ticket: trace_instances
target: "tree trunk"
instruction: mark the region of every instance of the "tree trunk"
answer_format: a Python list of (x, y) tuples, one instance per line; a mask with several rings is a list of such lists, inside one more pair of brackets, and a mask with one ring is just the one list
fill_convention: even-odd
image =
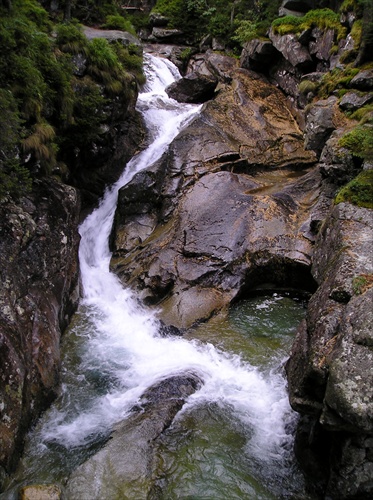
[(362, 33), (362, 37), (359, 52), (354, 64), (356, 66), (360, 66), (366, 62), (373, 61), (373, 4), (371, 0), (366, 0), (364, 3), (363, 18)]
[(65, 23), (66, 22), (70, 22), (71, 18), (71, 8), (72, 0), (65, 0), (64, 18)]

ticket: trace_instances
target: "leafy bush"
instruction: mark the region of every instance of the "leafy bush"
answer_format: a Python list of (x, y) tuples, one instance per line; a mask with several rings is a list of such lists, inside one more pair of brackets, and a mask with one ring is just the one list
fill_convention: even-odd
[(364, 170), (356, 177), (340, 190), (337, 195), (335, 201), (336, 204), (343, 202), (348, 202), (361, 207), (373, 209), (373, 170)]
[(373, 110), (373, 103), (363, 106), (352, 113), (348, 115), (350, 119), (356, 120), (360, 122), (360, 124), (362, 124), (372, 122)]
[(193, 39), (197, 41), (206, 34), (210, 34), (226, 43), (230, 47), (237, 47), (237, 42), (242, 43), (256, 37), (252, 35), (253, 30), (261, 36), (264, 36), (272, 20), (277, 14), (281, 0), (260, 0), (242, 0), (238, 2), (233, 0), (211, 0), (207, 2), (203, 0), (158, 0), (153, 10), (167, 17), (169, 21), (168, 27), (181, 29)]
[(72, 23), (64, 23), (58, 25), (56, 31), (57, 36), (56, 39), (56, 44), (59, 48), (63, 52), (71, 54), (79, 54), (88, 55), (88, 42), (82, 31), (80, 25)]

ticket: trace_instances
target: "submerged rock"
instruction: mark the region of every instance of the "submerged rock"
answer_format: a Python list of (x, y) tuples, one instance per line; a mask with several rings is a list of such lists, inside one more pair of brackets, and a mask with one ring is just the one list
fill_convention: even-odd
[(177, 413), (182, 407), (187, 397), (195, 392), (201, 386), (201, 381), (197, 375), (187, 373), (172, 376), (150, 387), (142, 396), (137, 407), (129, 417), (117, 426), (107, 444), (96, 454), (76, 469), (69, 479), (64, 496), (68, 500), (84, 499), (97, 500), (113, 498), (135, 498), (139, 500), (148, 500), (157, 478), (155, 472), (158, 467), (157, 445), (162, 433), (169, 427)]

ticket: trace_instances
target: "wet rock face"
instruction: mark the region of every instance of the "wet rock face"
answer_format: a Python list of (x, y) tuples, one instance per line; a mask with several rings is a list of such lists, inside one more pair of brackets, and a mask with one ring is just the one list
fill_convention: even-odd
[(48, 405), (54, 397), (59, 377), (60, 357), (60, 336), (77, 304), (79, 294), (78, 283), (78, 238), (77, 229), (80, 205), (76, 189), (50, 180), (37, 183), (32, 195), (17, 205), (4, 201), (0, 206), (0, 269), (2, 286), (0, 292), (0, 399), (2, 403), (0, 407), (0, 469), (10, 470), (21, 450), (23, 437), (29, 425)]
[[(319, 429), (319, 434), (309, 430), (309, 447), (319, 450), (312, 458), (319, 462), (321, 455), (328, 458), (323, 474), (324, 490), (331, 499), (368, 498), (372, 493), (371, 479), (373, 470), (372, 452), (373, 416), (373, 357), (372, 353), (373, 337), (372, 327), (373, 271), (371, 242), (373, 238), (373, 224), (370, 210), (343, 203), (336, 206), (325, 222), (317, 240), (313, 261), (313, 275), (320, 285), (310, 302), (306, 320), (298, 334), (287, 367), (291, 404), (299, 413), (312, 416), (311, 427)], [(305, 462), (304, 446), (299, 458)]]
[(139, 404), (132, 414), (125, 420), (118, 424), (109, 441), (100, 451), (76, 469), (69, 479), (64, 496), (68, 500), (85, 499), (100, 500), (104, 498), (129, 498), (144, 499), (153, 498), (152, 494), (155, 487), (156, 471), (160, 465), (157, 452), (157, 447), (163, 432), (170, 426), (176, 414), (182, 407), (187, 397), (195, 392), (201, 385), (201, 381), (197, 375), (185, 374), (172, 376), (147, 389), (141, 398)]
[[(209, 316), (226, 305), (242, 291), (266, 280), (280, 284), (306, 282), (305, 276), (309, 267), (313, 235), (309, 227), (309, 210), (320, 187), (321, 178), (318, 172), (309, 173), (297, 181), (297, 170), (305, 171), (314, 161), (314, 155), (304, 150), (302, 136), (282, 94), (257, 75), (243, 70), (232, 72), (232, 83), (222, 88), (216, 98), (206, 104), (200, 116), (175, 139), (168, 152), (156, 164), (135, 176), (129, 184), (120, 190), (111, 243), (114, 251), (111, 266), (124, 282), (138, 289), (143, 299), (150, 304), (161, 303), (164, 323), (183, 328)], [(272, 188), (273, 180), (261, 177), (259, 172), (266, 169), (274, 170), (281, 187)]]

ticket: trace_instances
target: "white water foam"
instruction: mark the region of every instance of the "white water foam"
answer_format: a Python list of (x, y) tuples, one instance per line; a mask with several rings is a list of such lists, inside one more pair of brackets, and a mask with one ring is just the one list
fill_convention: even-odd
[[(141, 307), (130, 291), (123, 288), (116, 276), (109, 272), (110, 255), (108, 241), (114, 215), (118, 190), (132, 178), (134, 174), (159, 159), (178, 132), (198, 114), (200, 106), (180, 104), (168, 97), (164, 90), (177, 76), (177, 69), (168, 61), (148, 56), (147, 68), (148, 84), (139, 98), (138, 108), (143, 114), (154, 142), (130, 162), (121, 178), (105, 195), (98, 209), (88, 216), (80, 228), (81, 235), (80, 258), (84, 295), (81, 305), (88, 317), (86, 326), (78, 326), (79, 334), (87, 338), (81, 364), (82, 369), (96, 367), (115, 380), (115, 388), (98, 397), (82, 408), (78, 408), (78, 415), (71, 416), (72, 411), (64, 409), (53, 410), (51, 417), (43, 432), (45, 441), (52, 440), (68, 447), (81, 446), (93, 435), (105, 431), (116, 422), (125, 417), (146, 388), (161, 379), (177, 373), (194, 372), (204, 381), (202, 388), (190, 397), (185, 408), (211, 401), (233, 408), (236, 416), (252, 429), (250, 445), (251, 452), (264, 459), (281, 454), (281, 446), (289, 440), (286, 430), (286, 423), (292, 418), (283, 378), (279, 373), (264, 374), (234, 355), (225, 354), (211, 345), (182, 339), (160, 337), (157, 332), (157, 322), (153, 314)], [(81, 375), (83, 385), (85, 376)]]

